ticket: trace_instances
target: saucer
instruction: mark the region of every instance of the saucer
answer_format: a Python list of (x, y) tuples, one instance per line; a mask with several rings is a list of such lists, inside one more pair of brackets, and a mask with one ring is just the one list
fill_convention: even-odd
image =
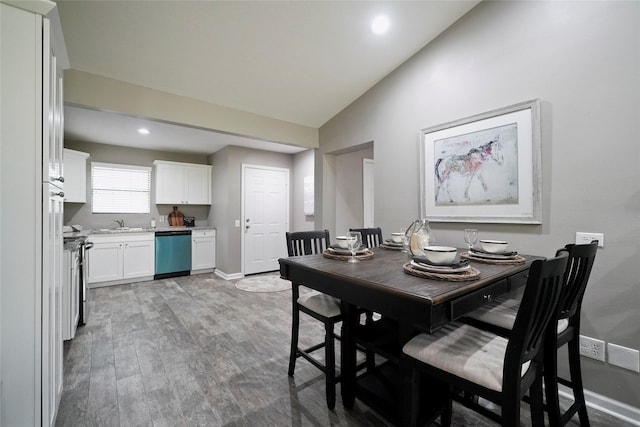
[(480, 249), (470, 248), (472, 249), (468, 252), (472, 255), (480, 258), (495, 259), (515, 259), (518, 255), (517, 251), (508, 251), (500, 253), (491, 253), (484, 251)]
[(470, 264), (466, 262), (466, 265), (459, 266), (459, 267), (439, 266), (431, 264), (426, 264), (421, 262), (417, 262), (413, 260), (409, 263), (417, 269), (424, 271), (438, 273), (458, 273), (466, 271), (470, 268)]

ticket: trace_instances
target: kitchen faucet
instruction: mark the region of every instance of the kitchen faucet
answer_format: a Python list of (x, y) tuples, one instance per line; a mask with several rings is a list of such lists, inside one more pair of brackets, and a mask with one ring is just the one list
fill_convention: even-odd
[(124, 228), (124, 220), (122, 219), (115, 219), (112, 221), (117, 222), (120, 227), (120, 228)]

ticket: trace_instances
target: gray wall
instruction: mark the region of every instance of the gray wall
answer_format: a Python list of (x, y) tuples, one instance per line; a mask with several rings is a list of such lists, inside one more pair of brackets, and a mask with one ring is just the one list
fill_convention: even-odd
[(358, 146), (358, 150), (334, 154), (336, 167), (336, 186), (335, 190), (336, 198), (336, 225), (335, 232), (332, 236), (339, 235), (343, 235), (351, 228), (362, 228), (364, 223), (363, 210), (363, 159), (373, 159), (374, 150), (372, 143), (368, 143), (363, 146)]
[[(234, 227), (234, 221), (240, 219), (243, 223), (241, 210), (242, 204), (242, 165), (245, 164), (284, 168), (291, 170), (293, 166), (293, 155), (228, 146), (208, 157), (213, 167), (214, 184), (213, 201), (214, 205), (209, 214), (209, 223), (217, 228), (217, 238), (216, 267), (222, 273), (228, 275), (234, 275), (242, 272), (242, 262), (241, 243), (243, 227)], [(221, 188), (220, 184), (215, 182), (215, 178), (223, 178), (225, 183), (225, 188)], [(290, 199), (291, 212), (293, 207)], [(290, 178), (294, 175), (290, 171)]]
[[(156, 205), (153, 176), (152, 174), (151, 212), (147, 214), (92, 214), (91, 209), (91, 171), (90, 162), (101, 162), (152, 167), (153, 160), (162, 160), (202, 164), (207, 164), (207, 156), (182, 153), (177, 153), (131, 148), (112, 145), (91, 143), (80, 141), (65, 140), (64, 147), (91, 154), (87, 166), (87, 203), (65, 203), (64, 210), (64, 225), (79, 224), (89, 228), (112, 228), (118, 225), (112, 219), (121, 218), (125, 220), (125, 225), (135, 227), (148, 227), (152, 218), (156, 218), (157, 226), (168, 226), (167, 220), (163, 223), (159, 222), (159, 215), (167, 216), (172, 210), (172, 205)], [(194, 205), (180, 205), (179, 209), (185, 216), (194, 216), (198, 225), (207, 225), (210, 207)]]
[[(640, 348), (640, 281), (636, 263), (639, 256), (640, 216), (640, 54), (640, 2), (482, 2), (434, 41), (321, 128), (320, 147), (316, 161), (317, 203), (323, 209), (316, 213), (316, 227), (336, 228), (335, 162), (328, 153), (374, 140), (375, 162), (375, 222), (385, 230), (397, 229), (419, 215), (418, 196), (418, 148), (419, 130), (535, 98), (541, 98), (542, 141), (543, 225), (476, 224), (481, 236), (507, 239), (521, 252), (550, 256), (565, 243), (572, 242), (576, 231), (603, 232), (606, 246), (599, 251), (582, 309), (582, 334), (636, 349)], [(640, 408), (640, 382), (637, 373), (583, 358), (584, 387), (594, 392)], [(461, 246), (464, 223), (431, 223), (440, 243)]]

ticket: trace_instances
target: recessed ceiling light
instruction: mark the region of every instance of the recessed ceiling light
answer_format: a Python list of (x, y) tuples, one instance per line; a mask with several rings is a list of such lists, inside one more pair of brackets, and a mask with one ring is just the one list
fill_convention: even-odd
[(375, 34), (383, 34), (387, 32), (390, 26), (389, 18), (385, 15), (379, 15), (372, 20), (371, 27), (371, 31)]
[(150, 133), (150, 131), (148, 129), (144, 128), (139, 128), (138, 130), (138, 134), (139, 133), (143, 135), (146, 135)]

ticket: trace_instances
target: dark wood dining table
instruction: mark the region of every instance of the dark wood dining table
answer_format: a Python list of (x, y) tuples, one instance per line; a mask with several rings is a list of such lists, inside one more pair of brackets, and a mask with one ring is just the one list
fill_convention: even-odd
[[(359, 313), (364, 309), (379, 313), (383, 319), (392, 321), (394, 325), (395, 347), (399, 349), (418, 332), (434, 332), (450, 321), (457, 320), (474, 309), (502, 294), (513, 291), (526, 283), (529, 268), (532, 262), (541, 257), (522, 255), (524, 264), (490, 264), (471, 261), (471, 266), (480, 272), (479, 277), (466, 281), (454, 281), (419, 277), (405, 273), (403, 265), (410, 260), (405, 252), (375, 247), (373, 257), (351, 264), (344, 260), (329, 258), (322, 255), (313, 255), (284, 258), (279, 260), (281, 278), (292, 281), (292, 286), (302, 285), (340, 299), (344, 318), (341, 333), (341, 390), (343, 405), (347, 408), (353, 407), (356, 397), (361, 398), (366, 395), (358, 384), (356, 361), (356, 348), (357, 332), (360, 328)], [(363, 399), (368, 404), (375, 407), (376, 399)], [(398, 393), (392, 398), (398, 400), (403, 399)]]

